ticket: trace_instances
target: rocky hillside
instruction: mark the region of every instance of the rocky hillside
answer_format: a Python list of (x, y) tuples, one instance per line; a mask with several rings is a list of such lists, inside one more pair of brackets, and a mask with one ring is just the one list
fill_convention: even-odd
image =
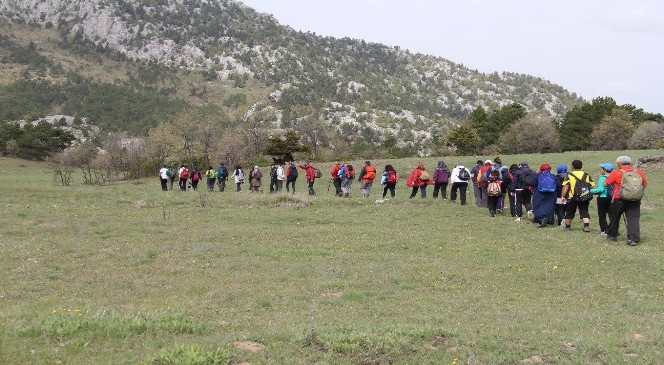
[(347, 138), (379, 144), (392, 135), (400, 145), (421, 145), (464, 118), (478, 105), (490, 109), (516, 102), (531, 110), (558, 116), (579, 101), (576, 95), (543, 79), (515, 73), (484, 74), (447, 60), (353, 39), (339, 39), (298, 32), (234, 0), (0, 0), (0, 13), (7, 22), (29, 24), (57, 31), (68, 45), (76, 44), (99, 50), (109, 51), (128, 60), (161, 65), (179, 71), (204, 75), (204, 81), (241, 89), (252, 95), (251, 88), (267, 91), (263, 97), (247, 102), (245, 120), (261, 110), (274, 129), (290, 127), (304, 117), (314, 118)]

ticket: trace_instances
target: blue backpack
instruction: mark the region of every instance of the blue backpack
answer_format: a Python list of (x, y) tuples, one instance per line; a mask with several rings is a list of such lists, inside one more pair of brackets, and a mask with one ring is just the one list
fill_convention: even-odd
[(551, 173), (547, 172), (539, 173), (537, 184), (539, 192), (546, 193), (551, 193), (556, 192), (557, 182), (556, 184), (556, 179)]

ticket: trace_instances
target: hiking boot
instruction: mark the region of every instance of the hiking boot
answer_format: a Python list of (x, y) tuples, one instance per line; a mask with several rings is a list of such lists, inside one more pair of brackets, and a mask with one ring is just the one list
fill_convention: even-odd
[(615, 242), (617, 242), (617, 237), (610, 236), (606, 235), (608, 236), (606, 237), (608, 241)]
[(591, 231), (591, 228), (588, 226), (584, 226), (583, 228), (583, 232), (588, 233), (592, 232)]
[(515, 222), (519, 223), (519, 221), (520, 223), (522, 219), (521, 218), (521, 217), (517, 217), (515, 220)]
[(600, 236), (605, 237), (607, 236), (607, 233), (605, 232), (600, 232)]
[(638, 242), (630, 240), (628, 240), (627, 243), (628, 246), (634, 247), (638, 245)]

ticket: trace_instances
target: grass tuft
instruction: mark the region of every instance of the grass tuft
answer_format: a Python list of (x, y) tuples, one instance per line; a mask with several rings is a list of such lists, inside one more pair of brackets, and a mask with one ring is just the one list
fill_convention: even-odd
[(198, 346), (193, 345), (191, 346), (178, 346), (177, 348), (163, 351), (148, 363), (152, 365), (225, 365), (229, 363), (231, 359), (231, 355), (229, 351), (225, 349), (206, 350)]

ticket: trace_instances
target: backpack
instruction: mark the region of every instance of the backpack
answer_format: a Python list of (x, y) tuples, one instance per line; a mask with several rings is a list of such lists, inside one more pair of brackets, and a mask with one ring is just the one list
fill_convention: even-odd
[(467, 169), (464, 168), (460, 170), (458, 176), (459, 180), (462, 181), (466, 182), (470, 180), (471, 178), (470, 174), (468, 173)]
[(500, 181), (496, 180), (492, 180), (494, 181), (490, 181), (487, 187), (487, 195), (490, 196), (494, 197), (501, 196), (502, 194), (502, 189)]
[(389, 171), (387, 177), (387, 182), (389, 185), (393, 185), (397, 183), (398, 181), (398, 176), (396, 172), (397, 171)]
[(591, 191), (591, 185), (586, 181), (588, 176), (585, 172), (580, 180), (575, 174), (569, 173), (569, 176), (574, 178), (576, 181), (573, 192), (572, 199), (578, 202), (585, 202), (589, 201), (593, 199), (593, 195)]
[(537, 179), (538, 179), (537, 175), (533, 170), (529, 169), (528, 169), (526, 173), (522, 176), (524, 176), (524, 180), (525, 186), (523, 187), (529, 187), (527, 188), (534, 187), (537, 183)]
[(190, 174), (189, 170), (185, 168), (186, 169), (183, 169), (180, 175), (180, 178), (183, 179), (188, 179)]
[(436, 169), (436, 172), (434, 176), (434, 180), (436, 184), (444, 184), (448, 183), (449, 179), (449, 172), (447, 169), (441, 168), (440, 169)]
[(316, 168), (314, 168), (314, 177), (317, 178), (317, 179), (322, 177), (322, 174), (320, 169)]
[(226, 168), (224, 167), (220, 167), (219, 169), (218, 167), (217, 176), (219, 178), (226, 179), (228, 175), (228, 172)]
[(289, 169), (289, 176), (288, 174), (289, 179), (294, 180), (298, 177), (298, 171), (296, 166), (290, 166)]
[(174, 174), (172, 170), (168, 169), (166, 172), (167, 177), (170, 179), (172, 179), (174, 176)]
[(277, 177), (277, 172), (278, 170), (277, 166), (273, 166), (271, 169), (270, 174), (271, 178), (276, 179)]
[(372, 166), (368, 166), (366, 169), (365, 174), (363, 178), (365, 180), (372, 181), (375, 179), (376, 175), (376, 169)]
[(422, 181), (427, 181), (431, 179), (430, 175), (426, 170), (422, 170), (420, 175), (419, 178)]
[(620, 196), (622, 200), (635, 202), (636, 201), (640, 201), (644, 195), (643, 178), (637, 171), (633, 170), (634, 171), (623, 172), (622, 175), (622, 188), (621, 186)]
[(347, 165), (345, 171), (345, 177), (348, 179), (354, 179), (355, 175), (355, 171), (353, 166), (351, 165)]
[(557, 185), (555, 177), (550, 173), (547, 172), (539, 174), (537, 184), (539, 192), (544, 193), (556, 193), (556, 185)]
[(192, 176), (192, 181), (196, 182), (200, 180), (201, 174), (200, 176), (200, 172), (194, 172)]

